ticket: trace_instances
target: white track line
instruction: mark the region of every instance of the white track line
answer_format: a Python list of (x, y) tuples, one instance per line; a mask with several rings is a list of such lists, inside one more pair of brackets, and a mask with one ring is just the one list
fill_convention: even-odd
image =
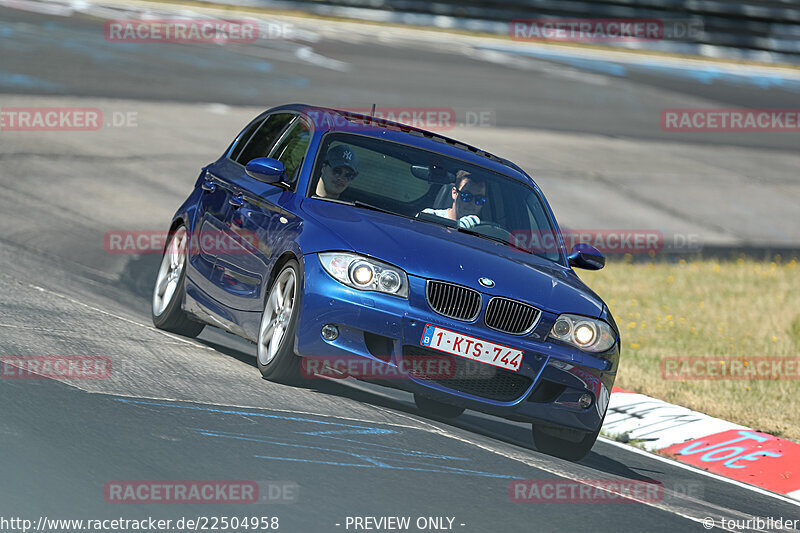
[(152, 331), (166, 336), (182, 344), (187, 344), (197, 348), (201, 348), (206, 350), (217, 351), (212, 348), (203, 344), (192, 341), (180, 336), (161, 330), (149, 325), (140, 323), (134, 320), (126, 318), (85, 303), (60, 293), (32, 284), (25, 284), (30, 288), (63, 299), (80, 306), (90, 309), (94, 311)]

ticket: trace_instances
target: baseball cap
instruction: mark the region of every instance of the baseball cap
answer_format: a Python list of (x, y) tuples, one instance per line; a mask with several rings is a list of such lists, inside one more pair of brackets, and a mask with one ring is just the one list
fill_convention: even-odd
[(353, 172), (358, 172), (358, 159), (356, 154), (347, 144), (342, 144), (329, 149), (326, 156), (326, 160), (331, 167), (334, 168), (345, 166), (353, 170)]

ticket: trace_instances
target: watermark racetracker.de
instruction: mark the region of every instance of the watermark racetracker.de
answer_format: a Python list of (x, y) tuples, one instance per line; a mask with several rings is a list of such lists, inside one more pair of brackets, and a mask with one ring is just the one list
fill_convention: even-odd
[(238, 504), (289, 504), (298, 502), (300, 487), (295, 481), (251, 480), (116, 480), (105, 483), (103, 493), (106, 503), (113, 504)]
[(674, 357), (663, 357), (660, 362), (661, 377), (666, 380), (800, 380), (800, 357), (769, 357), (765, 356), (749, 357), (723, 357), (719, 356), (699, 357)]
[(754, 109), (728, 108), (676, 108), (662, 110), (660, 114), (660, 125), (662, 130), (668, 132), (774, 132), (795, 133), (800, 132), (800, 109), (778, 109), (774, 108)]
[(92, 380), (101, 379), (111, 379), (134, 375), (141, 371), (141, 362), (135, 358), (121, 355), (63, 355), (6, 355), (0, 356), (0, 380), (39, 379), (69, 380), (86, 379)]
[(460, 380), (471, 379), (477, 380), (494, 378), (497, 373), (494, 367), (468, 360), (456, 362), (452, 357), (431, 355), (417, 356), (406, 355), (396, 362), (388, 362), (392, 357), (388, 354), (384, 356), (386, 362), (359, 356), (312, 356), (304, 357), (301, 363), (301, 374), (308, 379), (328, 378), (341, 379), (349, 377), (358, 379), (379, 380), (406, 379), (410, 376), (424, 379), (439, 380), (456, 379)]
[(131, 111), (115, 110), (105, 114), (101, 109), (94, 107), (1, 107), (0, 112), (0, 132), (53, 131), (71, 132), (86, 131), (96, 131), (102, 128), (138, 127), (138, 111)]
[[(457, 127), (490, 127), (496, 125), (496, 118), (494, 110), (475, 108), (458, 109), (450, 107), (403, 106), (399, 107), (343, 107), (338, 109), (345, 115), (323, 110), (309, 109), (305, 112), (317, 120), (330, 122), (337, 130), (342, 131), (358, 130), (364, 125), (381, 125), (382, 121), (391, 121), (416, 128), (434, 131), (444, 131), (451, 130)], [(349, 113), (364, 115), (365, 119), (356, 121)]]
[(594, 479), (580, 480), (558, 479), (535, 479), (533, 480), (514, 480), (509, 483), (509, 497), (511, 501), (519, 503), (611, 503), (642, 502), (661, 502), (664, 496), (662, 483), (633, 480), (619, 479)]
[(252, 43), (260, 39), (277, 40), (285, 40), (295, 38), (296, 28), (291, 24), (278, 21), (263, 21), (255, 19), (232, 19), (228, 20), (208, 18), (165, 18), (161, 19), (123, 19), (109, 20), (104, 23), (104, 39), (112, 43), (182, 43), (186, 44), (209, 43), (221, 44), (230, 43)]
[(640, 480), (619, 478), (613, 479), (552, 479), (514, 480), (509, 483), (508, 491), (510, 501), (518, 503), (618, 503), (657, 502), (683, 504), (689, 499), (695, 500), (705, 497), (705, 483), (695, 481), (676, 481), (666, 484), (654, 479)]
[[(215, 255), (231, 255), (248, 253), (259, 247), (259, 240), (255, 231), (243, 230), (237, 232), (214, 229), (201, 229), (192, 235), (190, 249), (194, 253), (205, 253)], [(165, 251), (167, 243), (176, 243), (171, 238), (173, 234), (160, 230), (110, 230), (105, 233), (103, 243), (105, 251), (110, 254), (160, 254)]]
[(674, 40), (695, 41), (703, 34), (703, 24), (701, 20), (691, 19), (644, 18), (640, 19), (626, 18), (533, 18), (512, 20), (509, 25), (509, 36), (512, 40), (531, 41), (584, 42), (588, 43)]
[(110, 358), (105, 356), (90, 356), (56, 355), (46, 356), (40, 355), (38, 356), (0, 356), (0, 378), (5, 379), (105, 379), (111, 376), (112, 369), (112, 362)]
[[(580, 229), (562, 228), (561, 236), (568, 252), (578, 243), (589, 244), (605, 254), (650, 254), (662, 252), (696, 252), (703, 248), (699, 234), (674, 234), (666, 237), (661, 230), (653, 229)], [(558, 238), (553, 231), (543, 230), (515, 230), (511, 232), (510, 245), (534, 253), (547, 254), (557, 254), (559, 250)]]

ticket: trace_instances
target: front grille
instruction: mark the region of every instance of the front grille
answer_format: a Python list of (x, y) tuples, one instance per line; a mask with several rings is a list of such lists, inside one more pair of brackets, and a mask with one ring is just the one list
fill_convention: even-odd
[(420, 372), (411, 373), (413, 377), (420, 380), (429, 381), (453, 390), (496, 401), (507, 402), (516, 400), (522, 396), (532, 383), (531, 378), (504, 369), (431, 350), (414, 346), (403, 346), (403, 356), (430, 356), (439, 359), (446, 359), (455, 367), (452, 376), (444, 377), (439, 373), (432, 379)]
[(533, 329), (541, 313), (539, 309), (527, 304), (518, 301), (500, 297), (493, 297), (489, 303), (485, 315), (485, 322), (488, 327), (505, 333), (514, 334), (527, 334)]
[(427, 284), (426, 295), (430, 307), (436, 312), (447, 317), (467, 321), (472, 321), (476, 319), (480, 311), (481, 305), (481, 297), (479, 292), (466, 287), (445, 282), (428, 280)]

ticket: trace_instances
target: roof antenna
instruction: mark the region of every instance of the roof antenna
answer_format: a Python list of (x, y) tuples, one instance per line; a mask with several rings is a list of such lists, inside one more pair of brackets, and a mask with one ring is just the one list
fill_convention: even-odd
[(374, 103), (373, 102), (370, 114), (370, 125), (372, 122), (373, 117), (374, 119), (375, 108), (376, 110), (376, 104)]

